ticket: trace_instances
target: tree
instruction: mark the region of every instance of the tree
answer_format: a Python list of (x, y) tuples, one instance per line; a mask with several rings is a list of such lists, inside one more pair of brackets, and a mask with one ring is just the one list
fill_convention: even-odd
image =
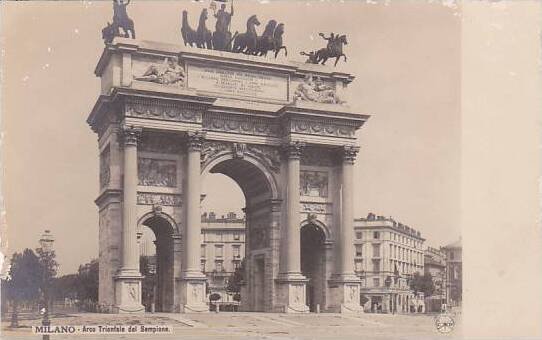
[(92, 259), (90, 262), (79, 266), (76, 280), (77, 284), (77, 296), (81, 301), (94, 302), (98, 302), (98, 291), (99, 269), (99, 261), (96, 259)]
[(244, 271), (245, 263), (244, 258), (240, 264), (231, 275), (228, 281), (226, 289), (228, 293), (240, 293), (241, 289), (241, 286), (244, 280)]
[(432, 276), (428, 274), (421, 275), (416, 272), (410, 281), (410, 287), (416, 295), (419, 292), (423, 292), (425, 297), (431, 296), (434, 292), (435, 288), (433, 281)]
[(13, 312), (12, 313), (12, 327), (18, 327), (17, 309), (20, 302), (27, 302), (34, 301), (39, 297), (41, 284), (40, 275), (38, 274), (42, 273), (42, 267), (40, 263), (40, 260), (33, 250), (27, 248), (21, 253), (14, 253), (11, 260), (11, 266), (8, 279), (5, 282), (5, 286), (2, 293), (7, 295), (8, 299), (12, 301)]
[(58, 264), (56, 260), (56, 253), (52, 250), (48, 251), (42, 248), (37, 248), (36, 251), (39, 260), (40, 270), (37, 272), (39, 276), (38, 278), (42, 295), (43, 300), (43, 304), (48, 308), (50, 292), (54, 278), (57, 274)]

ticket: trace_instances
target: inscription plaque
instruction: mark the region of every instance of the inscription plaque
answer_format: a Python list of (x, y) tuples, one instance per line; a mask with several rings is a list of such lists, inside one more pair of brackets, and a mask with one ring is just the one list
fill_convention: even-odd
[(247, 97), (261, 99), (279, 100), (284, 101), (288, 100), (288, 80), (286, 75), (282, 77), (261, 72), (233, 69), (224, 69), (195, 65), (189, 65), (188, 70), (188, 86), (195, 89), (209, 92), (218, 93), (228, 96)]

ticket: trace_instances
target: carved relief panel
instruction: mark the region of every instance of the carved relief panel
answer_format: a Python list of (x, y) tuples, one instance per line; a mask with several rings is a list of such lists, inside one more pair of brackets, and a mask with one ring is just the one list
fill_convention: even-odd
[(324, 171), (315, 171), (301, 170), (300, 173), (300, 193), (302, 196), (317, 197), (328, 197), (328, 172)]
[(100, 171), (99, 176), (100, 188), (104, 188), (105, 187), (109, 184), (110, 180), (111, 173), (110, 170), (110, 149), (109, 144), (102, 152), (100, 156)]
[(169, 187), (176, 187), (177, 183), (177, 168), (176, 161), (172, 160), (168, 160), (138, 157), (138, 177), (139, 185), (144, 186)]

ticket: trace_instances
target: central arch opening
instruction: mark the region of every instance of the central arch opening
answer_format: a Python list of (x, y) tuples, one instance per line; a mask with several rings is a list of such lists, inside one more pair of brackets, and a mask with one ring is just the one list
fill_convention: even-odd
[[(266, 298), (272, 294), (272, 288), (268, 278), (272, 275), (266, 265), (270, 260), (271, 201), (273, 194), (272, 176), (259, 161), (248, 156), (236, 157), (231, 154), (225, 154), (204, 166), (202, 191), (205, 195), (202, 206), (202, 233), (204, 237), (202, 248), (202, 267), (208, 278), (210, 298), (213, 293), (220, 293), (220, 305), (229, 305), (233, 298), (233, 305), (242, 305), (243, 310), (266, 311)], [(242, 221), (243, 231), (238, 229)], [(242, 281), (243, 286), (238, 282), (229, 281)], [(221, 293), (220, 286), (224, 287)]]
[(323, 279), (325, 277), (324, 272), (324, 245), (326, 237), (322, 229), (313, 223), (305, 224), (301, 229), (300, 239), (301, 257), (301, 270), (303, 275), (308, 279), (306, 291), (306, 303), (311, 312), (316, 312), (317, 305), (323, 306), (323, 291), (325, 283)]

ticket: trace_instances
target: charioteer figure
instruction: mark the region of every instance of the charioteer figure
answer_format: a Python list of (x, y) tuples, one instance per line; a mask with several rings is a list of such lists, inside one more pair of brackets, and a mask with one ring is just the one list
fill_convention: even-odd
[(215, 31), (213, 34), (213, 45), (214, 49), (219, 50), (224, 50), (228, 51), (232, 49), (231, 48), (232, 35), (230, 31), (231, 19), (234, 14), (233, 4), (231, 4), (230, 12), (227, 11), (227, 7), (225, 3), (222, 3), (219, 10), (213, 15), (216, 19)]

